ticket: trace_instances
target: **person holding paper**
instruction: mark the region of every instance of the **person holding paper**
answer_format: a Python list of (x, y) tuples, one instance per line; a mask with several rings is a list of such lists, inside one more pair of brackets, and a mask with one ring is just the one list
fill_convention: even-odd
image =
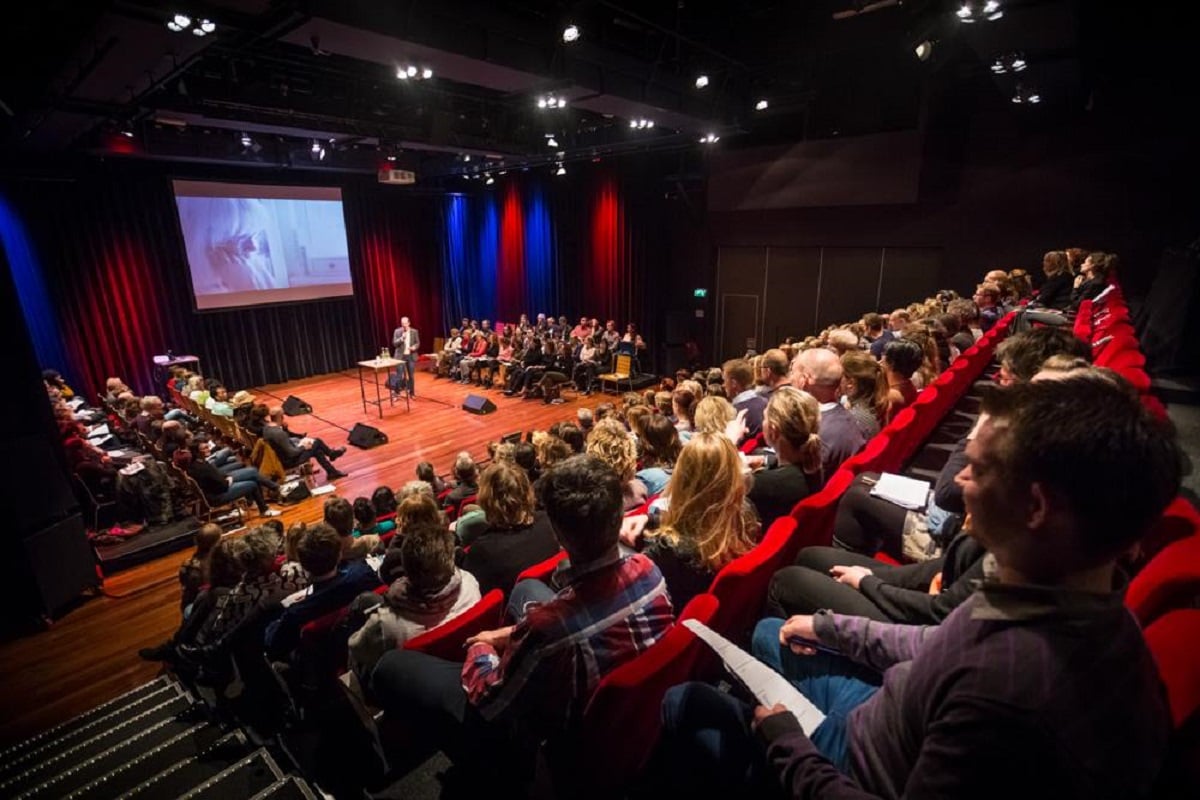
[[(809, 736), (783, 707), (752, 709), (700, 683), (670, 689), (663, 704), (669, 755), (691, 757), (671, 772), (679, 796), (736, 796), (751, 775), (794, 796), (831, 798), (1136, 798), (1149, 796), (1166, 756), (1171, 717), (1157, 669), (1134, 617), (1124, 607), (1115, 569), (1117, 559), (1148, 530), (1179, 490), (1182, 456), (1176, 442), (1149, 416), (1127, 383), (1106, 373), (1096, 371), (994, 390), (982, 399), (986, 420), (967, 449), (968, 463), (959, 476), (976, 538), (996, 557), (997, 574), (936, 627), (894, 625), (822, 611), (814, 615), (762, 621), (755, 633), (754, 654), (773, 663), (828, 716)], [(878, 690), (832, 680), (858, 681), (864, 667), (882, 674)], [(814, 656), (809, 641), (841, 651), (843, 660)], [(843, 725), (845, 750), (824, 726)], [(853, 690), (866, 698), (847, 710)], [(747, 745), (753, 725), (759, 744)]]

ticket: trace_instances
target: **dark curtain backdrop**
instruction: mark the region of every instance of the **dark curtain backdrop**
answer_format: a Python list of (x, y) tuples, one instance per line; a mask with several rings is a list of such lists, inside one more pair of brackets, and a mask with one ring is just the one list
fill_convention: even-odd
[(138, 392), (154, 391), (152, 358), (169, 350), (199, 356), (204, 374), (223, 380), (231, 389), (284, 381), (343, 369), (376, 353), (402, 312), (440, 328), (439, 270), (436, 249), (436, 216), (431, 199), (386, 197), (372, 185), (353, 184), (344, 188), (355, 298), (195, 313), (185, 255), (169, 179), (164, 175), (129, 171), (71, 180), (24, 182), (5, 187), (10, 204), (23, 219), (52, 308), (34, 311), (34, 318), (53, 315), (67, 363), (47, 363), (55, 343), (36, 341), (44, 366), (54, 366), (90, 393), (100, 390), (108, 376), (121, 376)]

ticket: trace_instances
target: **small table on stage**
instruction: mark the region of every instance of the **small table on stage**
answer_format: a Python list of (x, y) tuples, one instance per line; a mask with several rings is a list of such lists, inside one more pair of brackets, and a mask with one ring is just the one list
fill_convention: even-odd
[[(376, 358), (374, 359), (357, 362), (361, 396), (365, 414), (368, 404), (376, 405), (379, 410), (379, 418), (383, 418), (381, 385), (379, 381), (379, 376), (381, 372), (385, 374), (385, 384), (387, 375), (405, 362), (401, 360), (390, 358)], [(376, 400), (369, 399), (365, 389), (365, 376), (368, 372), (371, 376), (375, 388)], [(396, 394), (391, 391), (390, 387), (384, 387), (388, 389), (389, 403), (394, 407)], [(411, 411), (409, 400), (409, 394), (406, 389), (402, 394), (405, 400), (406, 411)]]
[(188, 364), (194, 364), (194, 371), (200, 373), (200, 359), (193, 355), (154, 355), (153, 360), (153, 376), (156, 387), (160, 387), (165, 381), (167, 370), (172, 366)]

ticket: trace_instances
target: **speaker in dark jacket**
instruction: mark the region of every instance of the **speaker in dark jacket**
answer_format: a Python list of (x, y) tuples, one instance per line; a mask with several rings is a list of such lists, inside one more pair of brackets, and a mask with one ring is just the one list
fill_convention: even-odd
[(485, 397), (469, 393), (463, 403), (462, 408), (470, 413), (483, 415), (496, 411), (496, 405), (491, 401)]
[(312, 406), (294, 395), (289, 395), (284, 402), (282, 406), (283, 412), (289, 416), (293, 416), (312, 413)]
[(388, 442), (388, 438), (386, 434), (378, 429), (362, 423), (357, 423), (349, 434), (349, 443), (357, 447), (364, 449), (368, 449)]

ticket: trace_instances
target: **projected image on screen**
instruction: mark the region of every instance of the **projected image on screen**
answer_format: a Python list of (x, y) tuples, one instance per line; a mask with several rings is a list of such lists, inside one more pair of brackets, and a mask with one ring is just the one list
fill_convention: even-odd
[(173, 182), (197, 309), (201, 310), (352, 295), (347, 241), (340, 188), (259, 186), (183, 181)]

